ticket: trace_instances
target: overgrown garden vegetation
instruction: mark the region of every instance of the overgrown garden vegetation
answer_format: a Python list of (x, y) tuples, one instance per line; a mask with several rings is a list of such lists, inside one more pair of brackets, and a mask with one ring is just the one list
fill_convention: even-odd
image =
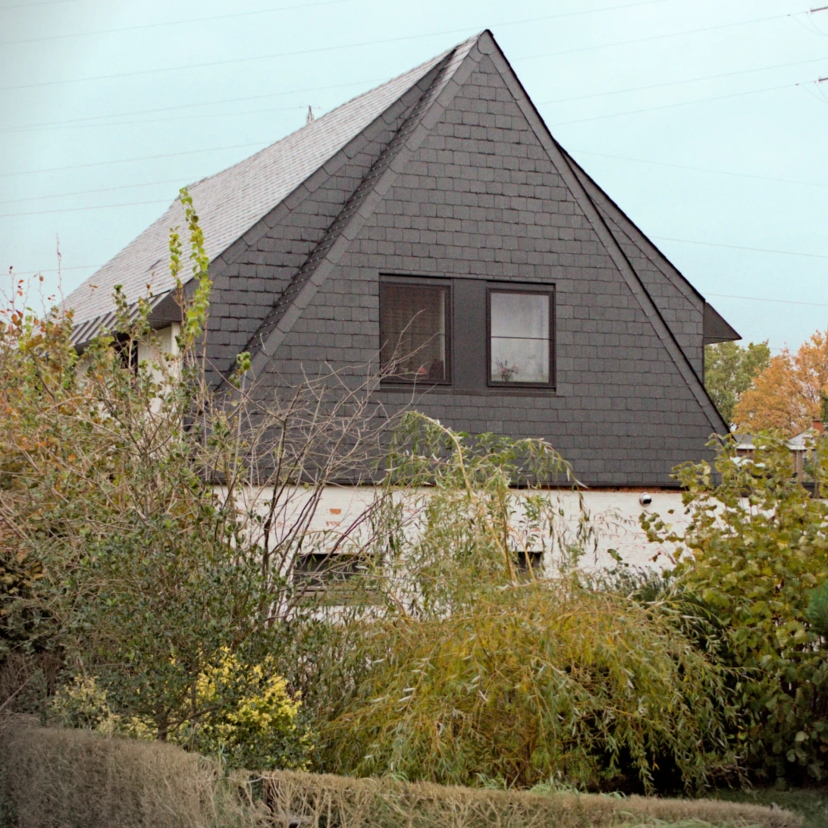
[[(481, 787), (694, 792), (747, 779), (822, 779), (828, 742), (828, 596), (828, 507), (792, 480), (785, 443), (772, 436), (759, 440), (753, 460), (736, 458), (729, 440), (720, 442), (716, 467), (689, 465), (679, 472), (692, 522), (684, 535), (673, 532), (668, 514), (644, 522), (653, 539), (675, 546), (675, 566), (661, 577), (619, 570), (590, 576), (577, 564), (590, 553), (594, 530), (585, 508), (574, 521), (562, 513), (548, 485), (578, 486), (565, 462), (547, 442), (461, 434), (413, 412), (391, 421), (377, 417), (371, 394), (379, 378), (366, 367), (345, 376), (322, 373), (265, 404), (251, 402), (244, 354), (227, 389), (209, 388), (201, 346), (208, 324), (210, 283), (196, 214), (184, 191), (195, 290), (179, 290), (183, 319), (175, 357), (161, 353), (134, 369), (130, 357), (139, 342), (153, 344), (146, 305), (131, 310), (120, 297), (118, 326), (77, 355), (70, 343), (71, 318), (11, 303), (0, 322), (0, 680), (2, 712), (35, 714), (44, 723), (175, 743), (238, 768), (311, 770)], [(360, 475), (377, 482), (376, 497), (347, 531), (315, 528), (314, 515), (327, 484)], [(302, 575), (306, 556), (334, 551), (343, 568), (342, 579), (320, 595)], [(818, 445), (809, 471), (819, 487), (828, 471), (828, 450)], [(170, 259), (177, 280), (185, 266), (179, 238), (173, 234)], [(545, 568), (530, 552), (545, 550)]]

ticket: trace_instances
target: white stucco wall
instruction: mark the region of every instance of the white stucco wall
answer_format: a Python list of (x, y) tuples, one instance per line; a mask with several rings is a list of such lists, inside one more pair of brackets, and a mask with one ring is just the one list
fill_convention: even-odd
[[(624, 562), (632, 567), (662, 569), (670, 565), (669, 550), (649, 542), (640, 526), (639, 519), (642, 512), (657, 512), (664, 521), (680, 529), (688, 524), (679, 491), (652, 491), (589, 490), (580, 492), (594, 531), (595, 546), (582, 561), (583, 566), (589, 568), (615, 566), (615, 560), (608, 550), (615, 550)], [(332, 545), (341, 532), (347, 532), (374, 500), (375, 490), (371, 487), (351, 487), (329, 486), (322, 493), (319, 505), (310, 523), (310, 531), (326, 535)], [(272, 539), (278, 543), (278, 536), (286, 530), (307, 502), (309, 494), (300, 488), (292, 488), (283, 498), (286, 505), (277, 518)], [(552, 490), (545, 494), (563, 515), (563, 520), (573, 536), (579, 519), (579, 501), (577, 492)], [(271, 496), (271, 489), (254, 492), (250, 490), (244, 494), (250, 508), (255, 501), (260, 514)], [(650, 505), (642, 506), (640, 500), (644, 493), (652, 499)]]

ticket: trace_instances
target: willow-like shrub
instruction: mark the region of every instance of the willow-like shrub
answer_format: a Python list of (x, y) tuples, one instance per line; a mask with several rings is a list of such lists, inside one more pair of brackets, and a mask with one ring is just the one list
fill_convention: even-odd
[[(384, 548), (367, 557), (362, 593), (354, 586), (352, 604), (339, 613), (317, 688), (325, 707), (320, 761), (328, 770), (349, 775), (394, 775), (404, 779), (468, 785), (492, 784), (525, 787), (552, 780), (587, 788), (609, 788), (624, 783), (650, 791), (662, 787), (667, 773), (691, 789), (734, 760), (728, 747), (726, 685), (718, 668), (684, 636), (668, 610), (605, 590), (574, 567), (588, 537), (588, 514), (567, 515), (555, 497), (540, 488), (553, 477), (563, 481), (572, 474), (552, 448), (541, 441), (472, 440), (420, 415), (409, 415), (392, 456), (385, 520)], [(545, 568), (533, 568), (527, 551), (544, 549)]]

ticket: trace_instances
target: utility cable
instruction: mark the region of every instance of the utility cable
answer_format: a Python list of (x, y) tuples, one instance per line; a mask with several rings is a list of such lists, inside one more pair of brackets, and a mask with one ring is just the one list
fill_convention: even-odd
[(793, 256), (822, 259), (828, 259), (828, 255), (820, 254), (806, 253), (795, 251), (751, 247), (684, 239), (679, 238), (651, 236), (654, 240), (721, 248)]
[[(54, 128), (74, 128), (113, 127), (202, 118), (218, 118), (238, 115), (261, 114), (289, 111), (300, 106), (287, 107), (186, 116), (174, 116), (161, 119), (147, 119), (100, 122), (107, 119), (128, 118), (136, 115), (175, 111), (186, 108), (193, 108), (230, 103), (237, 103), (273, 97), (322, 91), (379, 82), (383, 79), (372, 79), (344, 84), (300, 90), (291, 90), (275, 93), (226, 99), (210, 102), (88, 117), (59, 122), (4, 127), (0, 128), (0, 133), (8, 133), (46, 130)], [(628, 93), (686, 84), (814, 63), (828, 60), (824, 56), (806, 60), (698, 77), (651, 85), (537, 102), (538, 106), (567, 102), (571, 102), (612, 95)]]
[[(353, 2), (353, 0), (324, 0), (318, 2), (238, 12), (228, 14), (145, 24), (86, 32), (70, 33), (17, 40), (5, 41), (0, 41), (0, 46), (21, 45), (54, 40), (103, 35), (173, 26), (187, 26), (203, 22), (240, 18), (249, 16), (338, 4), (348, 2)], [(52, 2), (76, 2), (76, 0), (52, 0)], [(45, 3), (37, 5), (48, 5)]]
[[(148, 156), (93, 162), (70, 166), (0, 173), (0, 177), (58, 172), (134, 162), (160, 159), (236, 149), (248, 149), (254, 147), (263, 148), (263, 142), (257, 142), (216, 147), (197, 150), (191, 150)], [(268, 142), (264, 142), (264, 147), (269, 146)]]
[(583, 150), (569, 149), (569, 154), (591, 156), (625, 161), (669, 168), (747, 178), (751, 179), (824, 188), (828, 188), (828, 183), (783, 178), (746, 173), (694, 166), (655, 161), (631, 157), (600, 153)]
[(595, 98), (642, 91), (647, 91), (655, 89), (730, 77), (782, 68), (786, 68), (818, 62), (828, 61), (828, 56), (823, 55), (819, 57), (806, 60), (740, 70), (723, 73), (642, 86), (616, 90), (612, 90), (595, 93), (564, 98), (560, 98), (537, 102), (537, 105), (571, 102)]
[[(280, 52), (257, 56), (251, 56), (170, 67), (164, 67), (80, 78), (69, 78), (5, 87), (0, 87), (0, 92), (11, 91), (104, 80), (110, 80), (191, 70), (223, 65), (234, 65), (286, 57), (293, 57), (408, 41), (468, 32), (468, 28), (464, 28), (355, 43), (321, 47), (293, 52)], [(784, 19), (788, 15), (775, 15), (703, 28), (650, 36), (648, 37), (589, 46), (525, 57), (519, 60), (527, 60), (550, 56), (568, 54), (632, 44), (717, 30), (773, 20)], [(499, 23), (496, 27), (503, 28), (507, 26), (528, 24), (556, 18), (558, 14), (543, 17)]]
[(708, 102), (728, 99), (767, 92), (799, 87), (800, 83), (794, 83), (728, 94), (663, 105), (658, 106), (612, 113), (565, 121), (554, 122), (549, 126), (554, 127), (589, 122), (628, 115), (645, 113)]
[[(828, 307), (828, 304), (805, 301), (776, 299), (738, 295), (734, 295), (714, 293), (706, 293), (703, 295), (719, 298), (723, 298), (763, 302), (810, 306), (817, 307)], [(782, 350), (780, 349), (771, 349), (774, 350)]]
[[(6, 41), (0, 41), (0, 46), (24, 44), (60, 39), (102, 35), (171, 26), (187, 26), (197, 23), (239, 18), (246, 16), (300, 9), (345, 2), (349, 2), (353, 0), (327, 0), (326, 2), (306, 3), (299, 5), (256, 10), (245, 12), (172, 21), (161, 22), (109, 29), (47, 36), (22, 40)], [(565, 13), (539, 19), (553, 19), (620, 10), (666, 2), (670, 0), (638, 0), (640, 2)], [(74, 0), (53, 0), (57, 2), (71, 2)]]

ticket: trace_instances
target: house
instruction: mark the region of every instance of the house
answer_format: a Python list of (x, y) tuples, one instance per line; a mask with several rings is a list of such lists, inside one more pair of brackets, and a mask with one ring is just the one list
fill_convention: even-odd
[[(809, 477), (807, 465), (809, 457), (815, 446), (816, 441), (825, 434), (825, 423), (821, 420), (813, 420), (811, 427), (795, 435), (785, 442), (791, 454), (792, 476), (812, 491), (815, 482)], [(734, 434), (735, 442), (735, 451), (737, 456), (752, 459), (755, 449), (753, 434)]]
[[(676, 492), (670, 470), (681, 462), (709, 457), (708, 436), (728, 430), (703, 386), (705, 344), (739, 339), (737, 333), (554, 139), (491, 33), (486, 30), (403, 75), (348, 102), (242, 162), (190, 186), (207, 244), (213, 287), (208, 355), (217, 385), (233, 369), (237, 353), (250, 351), (255, 388), (265, 397), (277, 384), (295, 383), (325, 360), (337, 368), (379, 361), (387, 375), (375, 396), (390, 412), (410, 403), (458, 430), (547, 438), (594, 493), (635, 513), (640, 491)], [(113, 321), (113, 286), (121, 284), (129, 302), (136, 302), (151, 285), (152, 325), (165, 331), (179, 321), (167, 264), (169, 228), (183, 224), (182, 206), (175, 201), (165, 214), (67, 298), (75, 314), (74, 340), (78, 348)]]

